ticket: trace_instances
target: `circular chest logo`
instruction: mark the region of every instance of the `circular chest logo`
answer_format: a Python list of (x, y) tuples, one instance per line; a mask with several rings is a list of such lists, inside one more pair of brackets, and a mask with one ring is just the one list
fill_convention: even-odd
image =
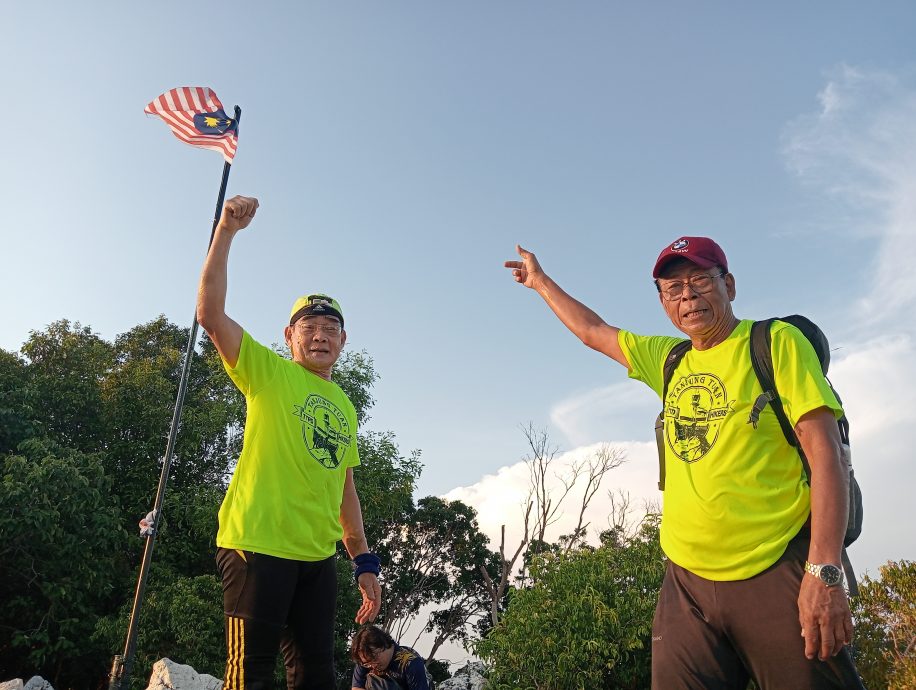
[(343, 412), (330, 401), (317, 394), (310, 394), (301, 406), (297, 405), (293, 414), (301, 420), (301, 431), (303, 440), (311, 456), (326, 468), (333, 469), (339, 466), (352, 442), (350, 426)]
[(682, 378), (669, 390), (665, 407), (665, 435), (668, 446), (681, 460), (690, 463), (696, 462), (709, 452), (717, 440), (722, 423), (734, 405), (734, 401), (729, 401), (721, 379), (711, 374), (692, 374)]

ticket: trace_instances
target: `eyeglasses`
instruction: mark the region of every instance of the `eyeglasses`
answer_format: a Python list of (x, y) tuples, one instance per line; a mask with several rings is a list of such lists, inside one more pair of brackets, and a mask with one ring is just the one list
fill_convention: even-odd
[(379, 663), (379, 658), (385, 650), (375, 649), (370, 649), (360, 655), (361, 659), (360, 664), (365, 667), (373, 667)]
[(311, 322), (307, 320), (301, 320), (294, 326), (303, 333), (310, 335), (320, 332), (330, 335), (339, 335), (343, 329), (339, 323), (327, 324), (320, 324)]
[(721, 272), (715, 275), (699, 274), (691, 276), (685, 281), (679, 280), (663, 285), (658, 281), (656, 281), (656, 287), (663, 297), (669, 301), (676, 301), (682, 297), (685, 285), (689, 285), (691, 289), (698, 294), (704, 294), (710, 292), (713, 287), (713, 281), (717, 278), (724, 276), (726, 272)]

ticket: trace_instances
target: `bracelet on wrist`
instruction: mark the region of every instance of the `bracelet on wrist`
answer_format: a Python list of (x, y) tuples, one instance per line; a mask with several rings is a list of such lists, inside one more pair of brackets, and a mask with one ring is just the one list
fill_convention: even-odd
[(354, 579), (358, 581), (359, 576), (365, 573), (371, 573), (377, 576), (380, 574), (381, 564), (379, 557), (375, 554), (371, 552), (367, 552), (356, 556), (352, 561), (354, 565)]

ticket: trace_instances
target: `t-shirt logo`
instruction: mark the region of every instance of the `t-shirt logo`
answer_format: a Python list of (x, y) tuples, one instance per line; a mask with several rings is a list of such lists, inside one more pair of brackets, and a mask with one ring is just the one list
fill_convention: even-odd
[(689, 463), (696, 462), (709, 452), (716, 442), (722, 423), (733, 407), (734, 401), (729, 401), (721, 379), (711, 374), (703, 373), (683, 377), (669, 389), (665, 409), (665, 435), (669, 448), (682, 460)]
[(352, 442), (349, 423), (341, 410), (330, 401), (317, 394), (310, 394), (301, 406), (296, 405), (293, 414), (301, 420), (301, 431), (304, 442), (311, 456), (326, 468), (333, 469), (339, 466)]

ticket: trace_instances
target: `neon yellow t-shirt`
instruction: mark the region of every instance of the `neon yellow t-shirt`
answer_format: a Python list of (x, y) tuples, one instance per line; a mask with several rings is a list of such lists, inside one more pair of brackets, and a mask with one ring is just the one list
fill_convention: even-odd
[[(750, 335), (752, 320), (743, 320), (723, 343), (707, 350), (689, 349), (673, 374), (665, 403), (666, 476), (661, 531), (661, 547), (673, 562), (706, 579), (720, 581), (746, 579), (763, 571), (781, 557), (788, 542), (804, 524), (810, 512), (810, 490), (798, 452), (786, 442), (772, 407), (765, 406), (756, 429), (747, 422), (754, 400), (763, 392), (750, 363)], [(806, 413), (826, 405), (838, 418), (843, 412), (823, 375), (813, 348), (798, 328), (780, 321), (772, 324), (772, 352), (776, 386), (792, 426)], [(646, 383), (661, 397), (663, 382), (663, 361), (678, 338), (661, 336), (640, 336), (621, 330), (618, 340), (631, 366), (629, 376)]]
[(343, 533), (339, 518), (347, 468), (359, 465), (356, 413), (351, 403), (339, 386), (316, 375), (258, 343), (245, 331), (242, 341), (239, 359), (234, 369), (223, 363), (228, 375), (246, 398), (247, 414), (242, 451), (219, 513), (218, 547), (246, 550), (294, 560), (315, 561), (331, 557)]

